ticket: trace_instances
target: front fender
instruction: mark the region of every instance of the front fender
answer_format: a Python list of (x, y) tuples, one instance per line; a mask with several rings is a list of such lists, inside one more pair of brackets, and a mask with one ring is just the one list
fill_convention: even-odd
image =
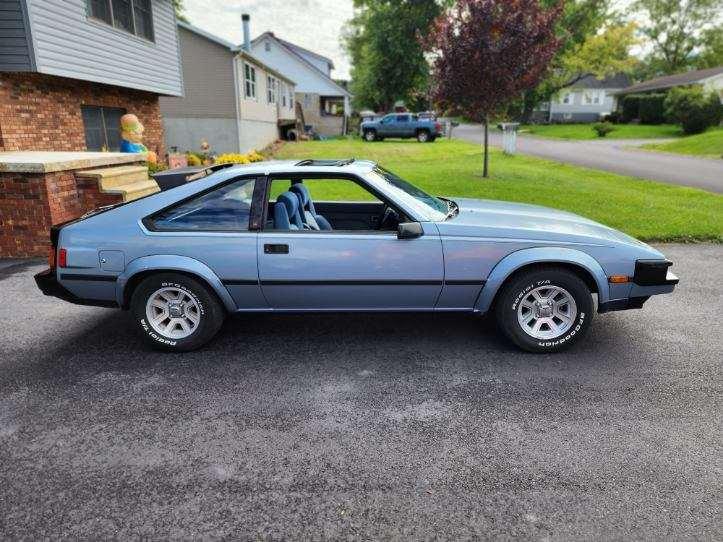
[(529, 264), (548, 263), (563, 263), (577, 265), (590, 273), (596, 282), (598, 291), (598, 303), (603, 303), (609, 300), (609, 290), (607, 277), (601, 266), (593, 257), (579, 250), (559, 247), (537, 247), (517, 251), (510, 254), (498, 262), (492, 270), (478, 299), (475, 310), (483, 313), (488, 311), (497, 292), (506, 279), (517, 270)]
[(116, 285), (116, 297), (119, 307), (123, 305), (125, 289), (130, 279), (139, 273), (152, 270), (165, 271), (179, 271), (196, 275), (205, 280), (215, 291), (229, 312), (235, 312), (237, 308), (230, 294), (216, 274), (205, 264), (195, 259), (189, 257), (176, 255), (155, 255), (137, 258), (129, 263), (122, 274), (118, 277)]

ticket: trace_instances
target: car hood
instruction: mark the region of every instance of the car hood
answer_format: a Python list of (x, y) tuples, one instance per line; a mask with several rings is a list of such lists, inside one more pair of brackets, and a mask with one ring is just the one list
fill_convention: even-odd
[(459, 206), (459, 215), (439, 224), (440, 231), (445, 234), (456, 235), (564, 242), (611, 245), (622, 244), (651, 248), (647, 245), (622, 232), (569, 212), (533, 205), (492, 200), (480, 200), (461, 198), (453, 199)]

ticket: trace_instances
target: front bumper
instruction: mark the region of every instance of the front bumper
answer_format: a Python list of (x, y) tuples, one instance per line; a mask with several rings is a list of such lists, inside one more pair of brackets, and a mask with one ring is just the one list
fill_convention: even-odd
[(56, 270), (52, 268), (49, 268), (35, 275), (35, 280), (38, 287), (44, 295), (54, 297), (74, 304), (90, 306), (113, 307), (117, 307), (117, 303), (109, 301), (88, 299), (79, 298), (60, 284), (57, 279)]
[(642, 308), (644, 303), (653, 295), (671, 293), (679, 282), (679, 278), (669, 270), (673, 263), (666, 260), (637, 260), (635, 267), (635, 273), (632, 280), (629, 297), (621, 299), (616, 299), (600, 304), (598, 308), (598, 313)]

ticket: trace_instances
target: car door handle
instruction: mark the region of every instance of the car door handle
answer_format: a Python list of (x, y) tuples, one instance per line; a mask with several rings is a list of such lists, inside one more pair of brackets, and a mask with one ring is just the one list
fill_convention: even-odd
[(264, 254), (289, 254), (289, 248), (287, 244), (264, 244)]

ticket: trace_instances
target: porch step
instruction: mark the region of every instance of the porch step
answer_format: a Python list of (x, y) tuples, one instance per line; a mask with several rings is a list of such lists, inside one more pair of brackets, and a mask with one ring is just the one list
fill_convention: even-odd
[(138, 181), (125, 184), (102, 190), (103, 192), (108, 193), (120, 194), (122, 197), (124, 202), (130, 201), (161, 191), (155, 180), (146, 179), (145, 181)]
[(135, 182), (148, 181), (148, 168), (144, 165), (130, 165), (128, 166), (121, 166), (79, 171), (75, 175), (79, 177), (98, 180), (101, 191)]

